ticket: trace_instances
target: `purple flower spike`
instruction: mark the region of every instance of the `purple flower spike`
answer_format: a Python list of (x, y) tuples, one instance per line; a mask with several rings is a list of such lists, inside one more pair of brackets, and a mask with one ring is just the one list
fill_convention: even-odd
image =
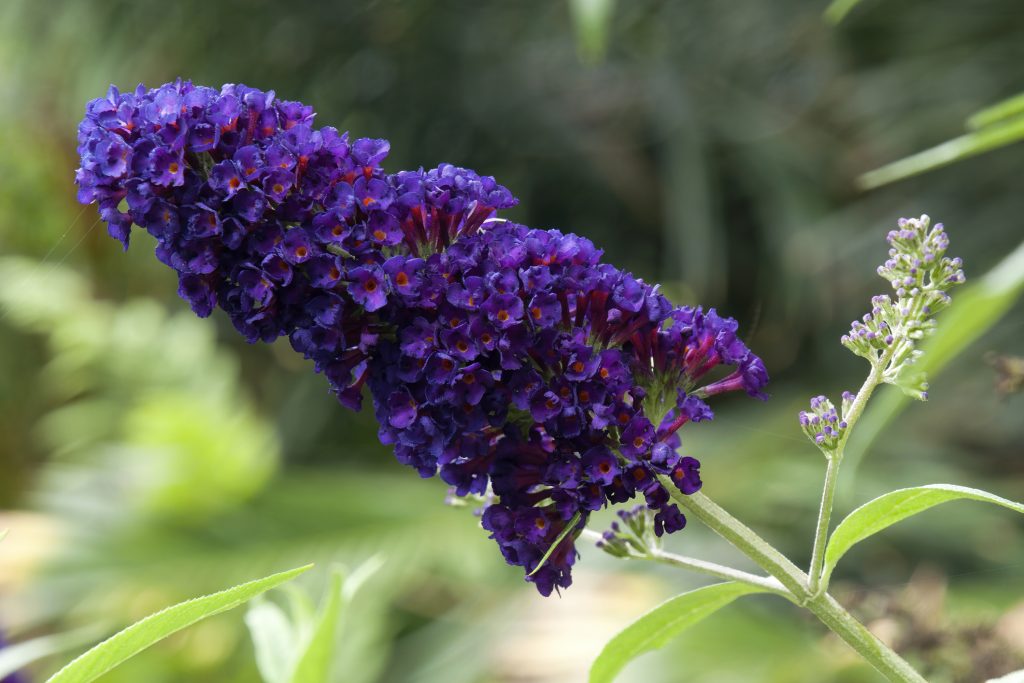
[(425, 477), (439, 475), (457, 495), (488, 495), (481, 521), (509, 564), (521, 567), (543, 596), (571, 585), (576, 538), (593, 511), (642, 496), (645, 513), (623, 517), (623, 524), (650, 524), (657, 536), (682, 529), (686, 522), (661, 482), (689, 495), (700, 489), (699, 462), (677, 454), (681, 426), (713, 418), (705, 399), (731, 389), (762, 397), (767, 375), (760, 360), (736, 337), (736, 322), (700, 308), (673, 307), (657, 288), (606, 263), (590, 240), (552, 230), (533, 230), (498, 217), (517, 200), (493, 178), (454, 165), (388, 174), (379, 167), (391, 147), (385, 139), (355, 139), (330, 127), (315, 128), (313, 108), (247, 86), (228, 84), (218, 91), (178, 80), (154, 90), (117, 91), (89, 103), (79, 130), (78, 199), (97, 204), (111, 234), (127, 247), (134, 224), (154, 235), (158, 258), (179, 273), (179, 293), (201, 317), (221, 307), (248, 342), (284, 337), (324, 375), (342, 406), (360, 409), (364, 383), (372, 396), (381, 441), (392, 446), (397, 459)]

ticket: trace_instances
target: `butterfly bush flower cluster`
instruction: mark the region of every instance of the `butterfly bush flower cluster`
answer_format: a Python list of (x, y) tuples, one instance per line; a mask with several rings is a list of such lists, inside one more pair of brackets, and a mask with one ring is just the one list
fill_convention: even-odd
[[(842, 344), (855, 354), (868, 360), (880, 374), (879, 381), (896, 385), (913, 398), (926, 400), (928, 386), (924, 373), (916, 372), (913, 366), (922, 353), (916, 344), (933, 331), (935, 326), (934, 316), (949, 305), (951, 298), (947, 290), (965, 281), (961, 259), (944, 256), (950, 242), (941, 223), (932, 226), (927, 214), (917, 218), (901, 218), (896, 230), (888, 232), (887, 239), (890, 246), (886, 262), (878, 268), (878, 274), (890, 283), (895, 297), (885, 294), (872, 297), (872, 311), (852, 323), (850, 331), (841, 338)], [(806, 435), (827, 454), (841, 444), (856, 397), (851, 392), (844, 392), (840, 413), (824, 395), (811, 400), (811, 410), (799, 413), (800, 424)]]
[(486, 496), (482, 523), (511, 565), (521, 566), (542, 595), (570, 585), (576, 537), (592, 511), (642, 496), (656, 536), (682, 529), (686, 521), (656, 477), (666, 475), (684, 495), (700, 489), (699, 462), (678, 454), (681, 426), (713, 418), (706, 398), (735, 389), (762, 398), (767, 376), (763, 363), (738, 339), (736, 322), (700, 308), (675, 307), (654, 287), (602, 261), (600, 251), (587, 239), (557, 231), (532, 229), (498, 218), (498, 212), (516, 205), (514, 197), (493, 179), (453, 166), (388, 174), (379, 167), (390, 147), (385, 140), (350, 139), (331, 127), (315, 128), (312, 108), (242, 85), (226, 85), (219, 91), (178, 81), (152, 90), (116, 91), (90, 103), (79, 131), (79, 200), (97, 203), (112, 235), (127, 247), (133, 223), (156, 237), (158, 258), (179, 273), (179, 293), (201, 317), (220, 306), (249, 342), (288, 336), (293, 347), (315, 363), (343, 404), (358, 410), (365, 384), (373, 399), (382, 442), (393, 445), (397, 459), (427, 477), (438, 475), (460, 495)]

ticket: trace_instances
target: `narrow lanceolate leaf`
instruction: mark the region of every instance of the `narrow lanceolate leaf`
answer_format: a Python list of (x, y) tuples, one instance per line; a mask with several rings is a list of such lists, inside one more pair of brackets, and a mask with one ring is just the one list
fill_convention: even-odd
[(344, 581), (342, 593), (342, 602), (349, 602), (364, 584), (384, 566), (384, 558), (380, 555), (374, 555), (365, 561), (350, 574)]
[(258, 597), (252, 601), (245, 615), (245, 622), (250, 632), (258, 670), (265, 683), (286, 683), (295, 664), (297, 635), (284, 610), (276, 604), (262, 597)]
[(860, 0), (833, 0), (824, 12), (824, 16), (827, 21), (832, 24), (839, 24), (846, 16), (851, 11), (860, 3)]
[(546, 562), (569, 533), (573, 531), (581, 518), (581, 512), (576, 512), (556, 538), (551, 544), (536, 566), (527, 576), (532, 576), (545, 566)]
[(6, 680), (6, 677), (37, 661), (56, 654), (81, 647), (97, 640), (109, 632), (100, 626), (92, 625), (80, 629), (41, 637), (7, 646), (0, 650), (0, 680)]
[(974, 130), (980, 129), (1001, 122), (1018, 115), (1024, 115), (1024, 92), (1010, 98), (1001, 101), (996, 104), (981, 110), (972, 115), (967, 121), (968, 128)]
[(569, 0), (569, 9), (573, 20), (578, 51), (582, 60), (587, 63), (598, 63), (602, 61), (606, 52), (615, 6), (615, 0)]
[(946, 484), (936, 484), (893, 491), (869, 502), (854, 511), (840, 523), (831, 536), (825, 553), (824, 568), (824, 577), (826, 581), (841, 557), (855, 544), (897, 522), (945, 502), (956, 500), (973, 500), (995, 504), (1024, 514), (1024, 505), (978, 489)]
[(1024, 139), (1024, 116), (1017, 116), (982, 128), (864, 174), (857, 180), (862, 189), (871, 189), (947, 165), (969, 157), (1002, 147)]
[(333, 572), (331, 579), (331, 585), (327, 596), (323, 602), (317, 623), (306, 648), (301, 654), (290, 679), (291, 683), (328, 683), (334, 651), (336, 629), (342, 605), (342, 591), (343, 577), (340, 572)]
[(77, 658), (50, 678), (47, 683), (89, 683), (136, 654), (164, 638), (205, 618), (236, 607), (271, 588), (291, 579), (308, 570), (313, 565), (308, 565), (237, 586), (221, 592), (180, 603), (143, 619), (111, 637)]
[(10, 531), (6, 529), (2, 529), (1, 531), (0, 529), (0, 541), (3, 541), (6, 536), (7, 536), (9, 532)]
[(727, 582), (704, 587), (672, 598), (651, 610), (623, 630), (607, 643), (591, 667), (589, 683), (610, 683), (627, 664), (640, 655), (661, 648), (687, 628), (707, 617), (736, 599), (747, 594), (769, 592), (764, 588), (732, 582)]

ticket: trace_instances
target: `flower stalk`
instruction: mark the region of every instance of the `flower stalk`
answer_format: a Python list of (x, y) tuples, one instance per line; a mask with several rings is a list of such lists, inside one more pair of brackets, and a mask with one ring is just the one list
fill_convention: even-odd
[(579, 538), (594, 542), (611, 554), (628, 559), (649, 560), (728, 581), (743, 583), (776, 593), (790, 600), (794, 600), (792, 595), (776, 578), (762, 576), (720, 564), (664, 551), (658, 544), (652, 547), (645, 546), (638, 548), (628, 542), (636, 539), (627, 536), (623, 553), (608, 549), (609, 540), (607, 536), (589, 529), (583, 529)]
[(895, 652), (875, 636), (828, 593), (813, 595), (810, 590), (808, 576), (769, 543), (701, 492), (691, 495), (673, 494), (673, 500), (754, 561), (782, 584), (792, 595), (795, 602), (810, 611), (826, 626), (858, 653), (877, 670), (895, 683), (926, 683), (925, 679)]
[(884, 373), (892, 358), (897, 345), (893, 344), (878, 360), (872, 363), (872, 370), (850, 405), (843, 412), (845, 426), (840, 432), (835, 448), (831, 450), (823, 449), (827, 459), (827, 466), (809, 570), (809, 588), (812, 595), (817, 596), (827, 590), (827, 581), (822, 580), (823, 564), (839, 471), (848, 439), (853, 427), (860, 418), (869, 399), (875, 389), (883, 380)]

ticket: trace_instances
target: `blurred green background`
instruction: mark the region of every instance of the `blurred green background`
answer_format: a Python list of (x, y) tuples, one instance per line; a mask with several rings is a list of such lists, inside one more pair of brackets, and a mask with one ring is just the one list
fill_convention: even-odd
[[(326, 567), (380, 557), (384, 564), (347, 607), (337, 650), (338, 682), (561, 683), (580, 680), (607, 637), (657, 602), (704, 579), (613, 560), (585, 547), (574, 585), (562, 598), (541, 599), (502, 559), (468, 510), (446, 507), (444, 487), (399, 466), (378, 442), (371, 413), (347, 413), (287, 343), (247, 347), (221, 315), (199, 322), (175, 296), (175, 276), (155, 260), (144, 232), (125, 255), (98, 224), (96, 209), (75, 204), (75, 128), (86, 102), (113, 84), (154, 86), (179, 76), (210, 85), (241, 81), (315, 106), (319, 123), (392, 141), (388, 170), (452, 162), (495, 175), (522, 200), (511, 216), (530, 225), (577, 231), (603, 246), (609, 260), (665, 287), (676, 302), (711, 305), (736, 318), (774, 377), (767, 405), (730, 397), (717, 404), (718, 420), (684, 432), (684, 447), (704, 463), (705, 491), (805, 564), (825, 463), (800, 434), (795, 415), (811, 395), (859, 387), (867, 368), (838, 345), (838, 338), (885, 285), (873, 272), (885, 255), (884, 235), (899, 216), (926, 213), (945, 223), (969, 279), (1001, 287), (997, 307), (966, 311), (945, 329), (950, 362), (934, 377), (930, 403), (904, 407), (888, 387), (864, 427), (878, 436), (857, 468), (848, 467), (837, 515), (887, 489), (940, 481), (974, 486), (1024, 500), (1024, 396), (998, 394), (989, 353), (1024, 356), (1020, 253), (993, 280), (984, 278), (1024, 237), (1024, 147), (1011, 146), (865, 194), (857, 188), (858, 175), (958, 135), (970, 113), (1024, 89), (1024, 9), (1018, 0), (869, 0), (834, 27), (823, 19), (826, 2), (591, 0), (492, 3), (426, 0), (356, 2), (3, 0), (0, 4), (0, 510), (0, 527), (12, 530), (0, 548), (0, 631), (17, 641), (97, 623), (112, 630), (175, 601), (312, 560), (321, 568), (299, 583), (313, 597), (326, 586)], [(1007, 513), (957, 504), (903, 523), (852, 552), (836, 573), (837, 592), (936, 681), (974, 681), (1024, 666), (1024, 524)], [(720, 613), (665, 650), (631, 664), (622, 681), (823, 683), (879, 680), (849, 653), (782, 601), (763, 596)], [(136, 658), (104, 681), (258, 681), (240, 610), (203, 623)], [(743, 564), (696, 523), (667, 544), (681, 553)], [(30, 671), (40, 681), (70, 656), (43, 658)], [(850, 445), (868, 451), (868, 433)]]

